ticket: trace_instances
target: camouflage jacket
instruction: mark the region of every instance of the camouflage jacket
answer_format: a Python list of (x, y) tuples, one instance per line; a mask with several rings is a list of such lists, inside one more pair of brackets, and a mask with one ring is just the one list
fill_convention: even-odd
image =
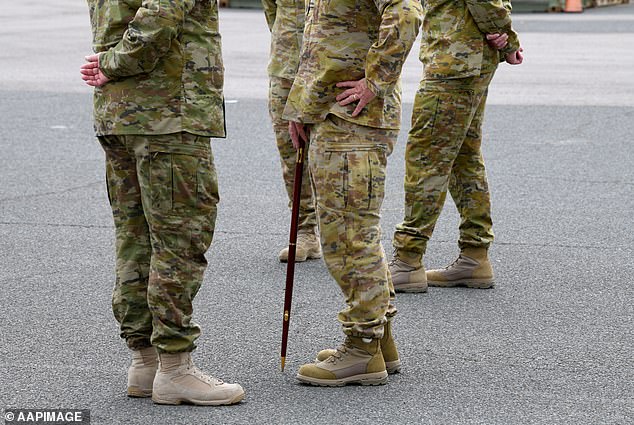
[[(419, 31), (422, 15), (419, 0), (314, 0), (308, 10), (299, 69), (290, 92), (284, 113), (284, 119), (306, 123), (321, 122), (330, 113), (348, 121), (370, 127), (396, 129), (400, 128), (401, 102), (400, 75), (403, 64)], [(377, 95), (357, 118), (350, 117), (357, 102), (343, 107), (338, 105), (334, 97), (344, 90), (336, 87), (336, 83), (349, 80), (358, 80), (365, 77), (370, 89)]]
[(262, 0), (262, 3), (267, 23), (271, 32), (271, 39), (270, 58), (268, 66), (268, 75), (293, 80), (299, 65), (299, 59), (305, 20), (305, 0)]
[(222, 92), (224, 67), (222, 62), (220, 36), (218, 29), (218, 12), (216, 0), (88, 0), (93, 34), (93, 47), (95, 52), (103, 52), (100, 57), (100, 66), (104, 74), (113, 80), (96, 89), (94, 98), (95, 128), (98, 135), (115, 134), (166, 134), (183, 131), (204, 136), (225, 137), (224, 104)]
[(423, 8), (424, 16), (420, 59), (424, 65), (425, 78), (433, 79), (454, 78), (462, 78), (479, 75), (485, 72), (492, 72), (503, 57), (500, 53), (488, 46), (485, 39), (485, 34), (504, 33), (509, 35), (507, 47), (501, 51), (501, 54), (517, 50), (520, 46), (517, 33), (512, 29), (510, 0), (426, 0)]

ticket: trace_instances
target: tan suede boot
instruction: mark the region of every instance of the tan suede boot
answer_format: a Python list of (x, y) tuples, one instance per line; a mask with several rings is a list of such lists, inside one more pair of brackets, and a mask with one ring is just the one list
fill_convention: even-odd
[[(396, 346), (393, 337), (391, 326), (391, 321), (389, 318), (384, 329), (384, 334), (380, 341), (381, 352), (385, 363), (388, 374), (399, 373), (401, 366), (401, 364)], [(324, 349), (318, 353), (315, 361), (318, 362), (323, 361), (336, 353), (336, 349)]]
[(427, 271), (427, 280), (429, 286), (440, 287), (453, 287), (462, 286), (472, 288), (486, 289), (494, 287), (494, 276), (491, 264), (489, 260), (486, 248), (467, 248), (462, 251), (457, 259), (450, 265), (442, 269), (438, 269)]
[(199, 405), (226, 405), (238, 403), (244, 398), (245, 393), (241, 385), (225, 383), (221, 380), (204, 374), (193, 363), (189, 352), (170, 354), (159, 354), (160, 362), (160, 367), (154, 380), (152, 398), (155, 403), (162, 404), (178, 405), (184, 403)]
[(318, 386), (328, 386), (337, 387), (352, 383), (364, 385), (381, 385), (387, 382), (388, 375), (381, 351), (379, 339), (352, 337), (348, 336), (343, 345), (337, 348), (336, 352), (321, 362), (302, 365), (296, 378), (302, 382)]
[(425, 269), (421, 261), (421, 255), (419, 254), (402, 251), (395, 251), (394, 258), (388, 265), (392, 280), (395, 292), (400, 293), (421, 293), (427, 291), (427, 282)]
[(154, 347), (148, 347), (140, 350), (136, 350), (132, 351), (132, 362), (128, 370), (128, 376), (127, 393), (129, 397), (151, 397), (154, 378), (158, 367), (158, 356)]
[[(295, 262), (303, 262), (309, 259), (318, 259), (322, 257), (320, 242), (318, 236), (314, 233), (299, 233), (297, 238), (296, 247), (296, 253)], [(281, 250), (278, 257), (281, 262), (287, 262), (288, 258), (289, 248), (287, 247)]]

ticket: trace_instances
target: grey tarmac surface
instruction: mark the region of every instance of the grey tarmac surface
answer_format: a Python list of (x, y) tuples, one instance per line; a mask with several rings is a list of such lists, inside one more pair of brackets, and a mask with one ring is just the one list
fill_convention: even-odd
[[(109, 309), (113, 279), (113, 228), (104, 185), (103, 155), (92, 133), (90, 88), (82, 86), (77, 69), (91, 47), (87, 5), (73, 0), (25, 0), (0, 10), (0, 331), (0, 408), (90, 408), (94, 424), (498, 424), (634, 424), (633, 237), (634, 179), (634, 5), (597, 9), (574, 15), (515, 15), (514, 20), (526, 50), (526, 62), (518, 68), (502, 65), (492, 85), (486, 118), (484, 150), (493, 195), (496, 242), (491, 251), (498, 282), (494, 290), (432, 289), (426, 294), (399, 295), (395, 332), (404, 368), (383, 387), (314, 388), (298, 384), (294, 377), (299, 365), (312, 360), (317, 351), (342, 341), (335, 313), (342, 307), (342, 296), (320, 260), (298, 265), (286, 372), (278, 371), (285, 271), (276, 254), (287, 242), (289, 216), (266, 105), (268, 33), (259, 10), (221, 10), (227, 75), (226, 91), (229, 138), (213, 142), (221, 188), (220, 212), (204, 285), (196, 301), (196, 318), (204, 330), (194, 357), (201, 368), (245, 387), (248, 395), (241, 405), (217, 408), (156, 406), (149, 399), (129, 399), (124, 395), (129, 355)], [(390, 252), (393, 227), (402, 219), (403, 156), (412, 102), (421, 69), (413, 53), (404, 71), (405, 105), (402, 135), (389, 163), (388, 195), (383, 207), (384, 246)], [(444, 265), (455, 258), (458, 215), (448, 200), (424, 259), (429, 268)]]

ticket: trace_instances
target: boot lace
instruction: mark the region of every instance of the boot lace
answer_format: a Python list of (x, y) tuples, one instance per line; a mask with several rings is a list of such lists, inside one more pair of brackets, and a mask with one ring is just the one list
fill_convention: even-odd
[(459, 255), (452, 263), (444, 267), (443, 270), (449, 270), (449, 269), (454, 267), (457, 263), (461, 261), (462, 257), (462, 255)]
[(214, 386), (221, 385), (224, 383), (222, 380), (206, 374), (204, 373), (194, 365), (192, 360), (190, 359), (188, 362), (186, 369), (187, 372), (195, 377), (208, 384)]
[(334, 353), (326, 360), (331, 363), (335, 364), (339, 361), (341, 361), (348, 351), (349, 348), (346, 340), (343, 344), (336, 348), (335, 353)]

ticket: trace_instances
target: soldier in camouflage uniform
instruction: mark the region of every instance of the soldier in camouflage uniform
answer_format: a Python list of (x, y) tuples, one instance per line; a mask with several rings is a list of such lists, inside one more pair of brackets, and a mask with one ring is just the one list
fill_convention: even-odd
[[(522, 52), (517, 35), (512, 28), (510, 13), (511, 8), (509, 0), (426, 0), (424, 7), (423, 36), (420, 58), (424, 65), (424, 76), (415, 99), (411, 128), (406, 149), (405, 204), (405, 219), (397, 227), (394, 236), (395, 259), (389, 264), (396, 292), (425, 292), (428, 286), (465, 286), (479, 288), (493, 287), (493, 273), (487, 252), (493, 238), (490, 208), (490, 198), (481, 148), (482, 123), (488, 87), (500, 60), (505, 60), (512, 65), (522, 63)], [(425, 272), (422, 257), (445, 200), (448, 188), (461, 216), (459, 245), (461, 253), (458, 259), (447, 268)]]
[[(288, 122), (281, 117), (299, 64), (299, 58), (305, 19), (305, 0), (262, 0), (266, 20), (271, 33), (271, 40), (270, 59), (268, 67), (269, 81), (269, 110), (273, 125), (278, 149), (280, 155), (283, 177), (290, 203), (293, 196), (294, 170), (296, 155), (288, 130)], [(300, 200), (298, 234), (296, 246), (296, 261), (300, 262), (308, 259), (321, 258), (321, 250), (316, 231), (316, 216), (312, 189), (310, 183), (308, 167), (304, 167)], [(288, 246), (279, 253), (279, 260), (285, 262), (288, 258)]]
[(152, 397), (156, 403), (167, 404), (191, 403), (205, 405), (232, 404), (241, 401), (245, 393), (239, 385), (226, 383), (204, 374), (193, 365), (190, 354), (201, 329), (192, 319), (193, 300), (201, 285), (207, 264), (205, 254), (212, 240), (219, 197), (217, 180), (209, 137), (224, 137), (223, 76), (217, 5), (215, 0), (170, 0), (118, 1), (88, 0), (95, 52), (81, 68), (82, 78), (94, 88), (94, 110), (96, 134), (105, 152), (108, 194), (114, 217), (116, 240), (116, 278), (112, 302), (114, 314), (133, 357), (128, 373), (128, 395), (135, 397)]
[(387, 382), (386, 360), (397, 368), (400, 363), (386, 316), (393, 316), (396, 311), (390, 301), (393, 290), (381, 241), (380, 210), (384, 195), (386, 163), (397, 137), (401, 114), (400, 74), (402, 66), (419, 30), (421, 9), (418, 0), (314, 0), (309, 6), (299, 69), (290, 92), (283, 117), (291, 122), (290, 131), (295, 144), (310, 135), (309, 165), (315, 193), (322, 249), (326, 265), (343, 292), (347, 306), (338, 316), (346, 336), (345, 343), (335, 350), (326, 350), (319, 353), (317, 362), (302, 366), (297, 376), (300, 381), (315, 385), (340, 386), (349, 383), (376, 385)]

